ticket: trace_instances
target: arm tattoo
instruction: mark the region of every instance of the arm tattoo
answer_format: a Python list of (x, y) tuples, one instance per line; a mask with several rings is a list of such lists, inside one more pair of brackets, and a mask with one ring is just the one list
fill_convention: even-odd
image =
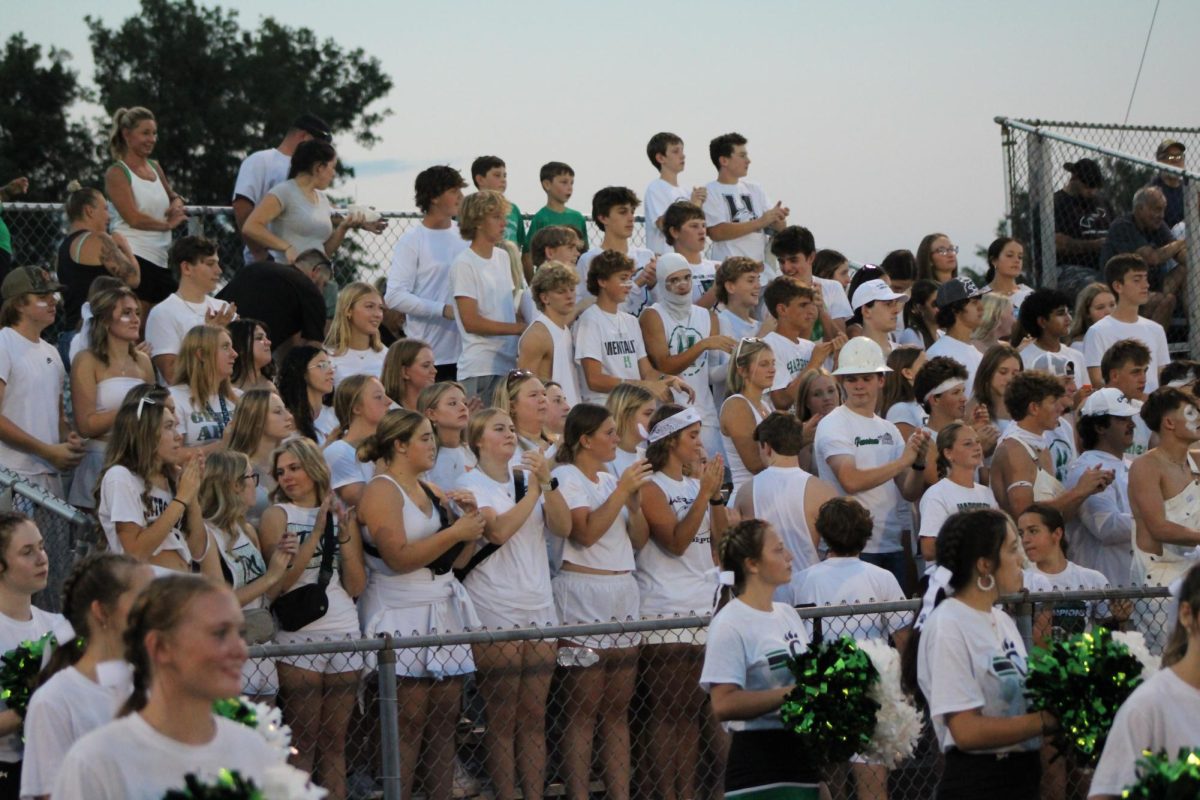
[(135, 274), (135, 269), (111, 237), (106, 235), (101, 238), (101, 250), (100, 261), (113, 276), (126, 281)]

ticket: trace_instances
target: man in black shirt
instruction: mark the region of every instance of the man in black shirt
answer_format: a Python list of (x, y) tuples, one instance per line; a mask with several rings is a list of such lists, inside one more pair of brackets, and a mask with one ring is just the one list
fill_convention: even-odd
[(278, 362), (294, 345), (306, 343), (321, 346), (326, 332), (326, 314), (322, 290), (331, 278), (331, 263), (321, 250), (311, 249), (299, 254), (294, 264), (267, 261), (250, 264), (239, 269), (218, 296), (220, 300), (236, 303), (241, 316), (262, 321), (268, 326), (273, 345), (273, 354)]
[(1110, 257), (1126, 253), (1136, 253), (1148, 264), (1152, 293), (1143, 311), (1143, 315), (1168, 327), (1177, 300), (1183, 299), (1186, 271), (1173, 268), (1178, 264), (1186, 264), (1186, 240), (1176, 240), (1164, 222), (1166, 201), (1158, 187), (1149, 186), (1138, 189), (1133, 198), (1133, 211), (1116, 219), (1110, 227), (1101, 256), (1105, 264)]
[(1059, 271), (1058, 288), (1069, 296), (1073, 296), (1089, 283), (1101, 280), (1100, 268), (1102, 264), (1099, 255), (1113, 215), (1110, 205), (1099, 194), (1105, 183), (1099, 164), (1091, 159), (1084, 158), (1063, 165), (1071, 177), (1066, 186), (1054, 194), (1055, 234), (1055, 246)]
[[(1180, 177), (1159, 173), (1147, 184), (1158, 188), (1163, 194), (1166, 201), (1166, 208), (1164, 216), (1164, 223), (1168, 229), (1173, 229), (1184, 217), (1183, 200), (1183, 186)], [(1185, 167), (1184, 160), (1185, 147), (1181, 142), (1171, 139), (1166, 139), (1157, 147), (1156, 160), (1167, 165), (1181, 169)]]

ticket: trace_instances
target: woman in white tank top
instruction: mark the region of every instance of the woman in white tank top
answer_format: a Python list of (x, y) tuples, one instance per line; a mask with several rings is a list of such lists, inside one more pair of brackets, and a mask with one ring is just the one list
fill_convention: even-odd
[[(725, 468), (721, 455), (712, 455), (705, 464), (701, 413), (693, 407), (666, 404), (652, 416), (646, 458), (655, 471), (643, 491), (643, 507), (651, 539), (637, 554), (641, 617), (702, 616), (710, 614), (718, 588), (715, 554), (728, 523), (721, 489)], [(694, 798), (702, 729), (711, 739), (719, 734), (719, 724), (706, 707), (706, 696), (699, 686), (704, 641), (702, 629), (666, 632), (658, 641), (649, 636), (641, 654), (641, 675), (649, 707), (645, 742), (649, 750), (647, 760), (656, 797)]]
[[(281, 705), (286, 722), (291, 725), (298, 754), (296, 763), (307, 771), (315, 769), (321, 784), (334, 796), (345, 796), (345, 740), (363, 663), (360, 655), (338, 653), (282, 657), (278, 662)], [(281, 582), (282, 598), (298, 587), (317, 583), (324, 553), (326, 524), (334, 511), (329, 472), (314, 442), (303, 437), (294, 437), (274, 453), (273, 466), (277, 487), (271, 498), (278, 502), (263, 512), (261, 538), (264, 555), (270, 560), (288, 532), (298, 535), (299, 547)], [(341, 513), (332, 521), (335, 546), (332, 577), (326, 587), (328, 607), (324, 615), (295, 631), (278, 631), (275, 639), (280, 644), (354, 638), (361, 635), (353, 598), (363, 592), (366, 582), (361, 536), (354, 516)]]
[(98, 293), (93, 302), (93, 321), (90, 327), (88, 348), (79, 355), (71, 366), (72, 405), (79, 433), (88, 439), (87, 450), (74, 475), (68, 499), (74, 505), (86, 509), (95, 508), (94, 493), (104, 461), (107, 438), (118, 409), (130, 389), (142, 383), (154, 383), (154, 373), (149, 357), (135, 348), (140, 336), (140, 311), (136, 295), (125, 286)]
[(765, 395), (773, 384), (776, 371), (775, 357), (769, 345), (759, 338), (745, 338), (740, 340), (729, 362), (727, 384), (730, 395), (722, 404), (720, 420), (723, 449), (729, 465), (733, 493), (754, 474), (761, 471), (765, 466), (753, 437), (754, 428), (770, 411), (770, 404)]
[[(368, 569), (367, 587), (360, 602), (359, 613), (367, 636), (387, 634), (403, 636), (458, 632), (481, 627), (470, 597), (450, 569), (465, 566), (472, 552), (469, 546), (483, 535), (484, 522), (469, 491), (443, 491), (418, 479), (434, 465), (438, 445), (429, 419), (418, 413), (398, 408), (389, 412), (357, 451), (361, 461), (382, 461), (384, 467), (366, 486), (357, 513), (361, 522)], [(427, 790), (430, 797), (451, 797), (455, 758), (455, 728), (460, 711), (463, 677), (476, 669), (469, 645), (401, 650), (397, 661), (399, 725), (402, 732), (400, 751), (403, 796), (411, 796), (414, 773), (419, 763), (428, 766)], [(452, 502), (466, 513), (454, 520), (448, 508)]]

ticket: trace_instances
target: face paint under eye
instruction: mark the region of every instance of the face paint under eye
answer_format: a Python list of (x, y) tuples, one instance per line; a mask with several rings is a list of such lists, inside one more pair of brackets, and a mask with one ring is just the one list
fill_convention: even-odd
[(1189, 405), (1184, 408), (1184, 418), (1186, 422), (1186, 427), (1189, 432), (1196, 433), (1200, 428), (1200, 412), (1194, 407)]

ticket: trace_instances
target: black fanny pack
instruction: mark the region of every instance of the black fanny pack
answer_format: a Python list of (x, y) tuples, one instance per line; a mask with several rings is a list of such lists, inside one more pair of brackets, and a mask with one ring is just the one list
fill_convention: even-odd
[(332, 578), (333, 572), (333, 560), (337, 544), (337, 538), (334, 528), (334, 515), (331, 509), (327, 514), (322, 539), (322, 554), (317, 581), (294, 589), (280, 596), (273, 601), (271, 608), (280, 629), (291, 632), (300, 630), (323, 617), (328, 612), (328, 597), (326, 589)]

